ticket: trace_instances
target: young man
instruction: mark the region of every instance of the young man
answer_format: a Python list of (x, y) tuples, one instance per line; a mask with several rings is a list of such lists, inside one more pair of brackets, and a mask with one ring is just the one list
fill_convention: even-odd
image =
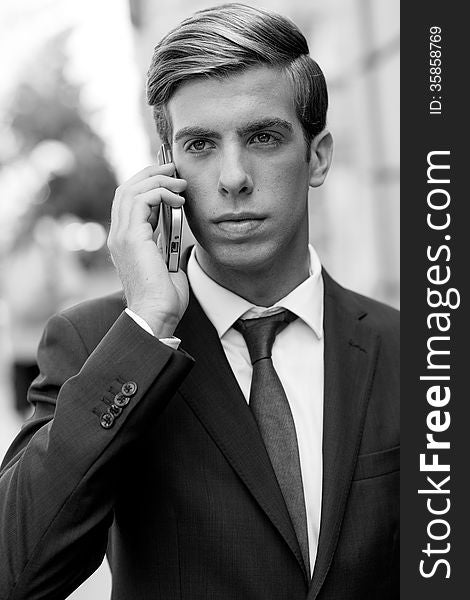
[[(396, 311), (339, 287), (322, 269), (314, 249), (308, 246), (307, 188), (322, 185), (331, 162), (332, 139), (325, 127), (327, 99), (323, 75), (309, 56), (305, 39), (293, 24), (278, 16), (234, 3), (195, 14), (158, 43), (149, 73), (148, 94), (161, 138), (172, 145), (174, 164), (147, 167), (117, 189), (108, 244), (123, 285), (125, 301), (118, 295), (86, 303), (50, 320), (39, 350), (40, 374), (29, 394), (36, 411), (9, 450), (1, 477), (0, 598), (63, 598), (98, 567), (107, 548), (113, 575), (113, 599), (336, 599), (397, 598), (398, 515), (398, 335)], [(163, 202), (184, 208), (197, 243), (186, 258), (184, 271), (169, 275), (154, 237), (155, 209)]]

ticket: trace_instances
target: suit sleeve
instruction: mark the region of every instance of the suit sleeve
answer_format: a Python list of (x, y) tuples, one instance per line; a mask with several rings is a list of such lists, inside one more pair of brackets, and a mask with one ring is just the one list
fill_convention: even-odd
[(92, 353), (86, 346), (73, 322), (63, 315), (55, 316), (47, 326), (38, 351), (40, 374), (31, 387), (29, 398), (35, 410), (7, 452), (0, 474), (0, 600), (43, 599), (64, 598), (87, 578), (100, 565), (106, 549), (108, 528), (112, 522), (114, 494), (121, 461), (133, 451), (133, 443), (146, 432), (165, 407), (192, 366), (193, 360), (183, 352), (173, 350), (145, 332), (123, 312)]

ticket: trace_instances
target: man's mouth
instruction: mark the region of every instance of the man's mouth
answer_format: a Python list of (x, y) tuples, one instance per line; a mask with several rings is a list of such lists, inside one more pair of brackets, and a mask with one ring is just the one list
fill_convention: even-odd
[(215, 219), (214, 222), (221, 230), (227, 233), (240, 234), (248, 234), (256, 230), (262, 223), (266, 217), (261, 215), (249, 212), (242, 212), (238, 213), (227, 213), (220, 216)]

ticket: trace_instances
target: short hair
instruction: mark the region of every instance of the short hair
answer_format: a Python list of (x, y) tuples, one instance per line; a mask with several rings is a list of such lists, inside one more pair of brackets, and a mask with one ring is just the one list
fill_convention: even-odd
[(326, 83), (320, 67), (310, 56), (307, 41), (296, 25), (286, 18), (274, 13), (237, 3), (230, 3), (196, 12), (167, 34), (156, 46), (148, 73), (147, 86), (147, 100), (153, 111), (158, 134), (163, 141), (169, 141), (171, 136), (171, 124), (166, 108), (168, 102), (179, 86), (190, 80), (208, 78), (223, 78), (255, 66), (265, 65), (277, 68), (288, 76), (292, 84), (295, 109), (300, 122), (309, 152), (312, 139), (325, 128), (328, 99)]

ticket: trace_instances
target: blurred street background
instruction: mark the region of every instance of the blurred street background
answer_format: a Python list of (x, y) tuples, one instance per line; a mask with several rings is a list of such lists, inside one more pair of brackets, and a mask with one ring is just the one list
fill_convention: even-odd
[[(155, 159), (158, 144), (149, 108), (145, 105), (145, 76), (155, 44), (163, 35), (196, 10), (225, 2), (190, 0), (3, 0), (0, 8), (0, 453), (2, 457), (30, 410), (26, 402), (27, 383), (36, 375), (35, 352), (44, 323), (54, 313), (81, 300), (117, 290), (119, 285), (106, 249), (111, 204), (116, 186)], [(328, 126), (335, 140), (334, 162), (324, 186), (313, 191), (310, 200), (310, 236), (327, 270), (343, 285), (393, 305), (399, 306), (399, 3), (391, 0), (245, 0), (246, 4), (274, 10), (292, 19), (306, 35), (312, 55), (325, 72), (330, 98)], [(110, 597), (110, 570), (105, 564), (69, 598), (97, 600)], [(186, 244), (192, 243), (189, 230), (185, 231)]]

